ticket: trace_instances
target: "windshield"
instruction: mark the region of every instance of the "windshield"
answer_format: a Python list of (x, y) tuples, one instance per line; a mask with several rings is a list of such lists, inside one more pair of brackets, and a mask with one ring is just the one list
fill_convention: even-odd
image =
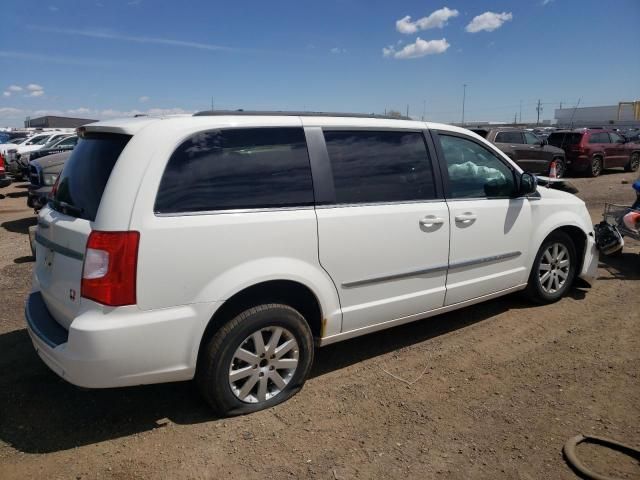
[(114, 134), (89, 134), (84, 138), (80, 139), (72, 154), (66, 163), (60, 177), (56, 192), (51, 203), (52, 208), (69, 215), (94, 221), (105, 187), (118, 158), (131, 137), (126, 135)]

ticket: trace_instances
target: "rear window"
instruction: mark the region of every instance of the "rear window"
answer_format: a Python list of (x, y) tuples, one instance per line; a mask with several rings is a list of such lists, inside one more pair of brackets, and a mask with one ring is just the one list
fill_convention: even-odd
[(558, 147), (569, 145), (575, 145), (579, 144), (581, 140), (583, 135), (582, 133), (566, 132), (560, 132), (556, 133), (552, 133), (547, 139), (549, 144)]
[(523, 144), (524, 142), (523, 137), (521, 132), (513, 131), (504, 131), (496, 133), (495, 142), (498, 143)]
[(115, 134), (86, 134), (84, 138), (80, 139), (72, 154), (66, 163), (60, 176), (56, 193), (50, 204), (54, 209), (71, 216), (94, 221), (105, 187), (118, 158), (127, 144), (131, 137), (127, 135)]
[(314, 200), (311, 170), (303, 128), (267, 127), (263, 128), (244, 128), (208, 131), (196, 134), (179, 146), (170, 158), (162, 178), (155, 203), (155, 212), (170, 214), (235, 209), (292, 207), (313, 205)]

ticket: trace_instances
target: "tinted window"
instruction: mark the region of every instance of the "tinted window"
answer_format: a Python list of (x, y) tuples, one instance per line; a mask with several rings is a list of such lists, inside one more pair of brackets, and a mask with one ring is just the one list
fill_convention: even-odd
[(332, 168), (337, 203), (361, 203), (392, 202), (431, 199), (435, 197), (435, 192), (431, 165), (422, 133), (416, 132), (388, 131), (325, 131), (324, 135)]
[(439, 135), (441, 145), (447, 166), (449, 178), (450, 194), (452, 198), (491, 198), (512, 196), (515, 191), (515, 182), (512, 170), (499, 159), (494, 153), (472, 141), (461, 137), (445, 135)]
[(499, 132), (496, 134), (495, 141), (497, 143), (523, 144), (524, 143), (521, 132), (511, 131), (505, 131), (503, 132)]
[(549, 144), (561, 148), (568, 145), (577, 145), (581, 142), (583, 134), (582, 133), (566, 132), (551, 133), (547, 139)]
[(622, 137), (616, 133), (610, 132), (609, 135), (611, 139), (611, 143), (624, 143), (624, 141)]
[(601, 133), (593, 133), (590, 135), (589, 142), (591, 144), (608, 143), (610, 142), (608, 134), (603, 132), (599, 132)]
[(525, 140), (527, 144), (538, 145), (541, 143), (541, 139), (535, 135), (531, 133), (527, 132), (524, 132)]
[(105, 187), (115, 163), (129, 140), (131, 136), (114, 134), (87, 134), (85, 138), (80, 140), (66, 164), (60, 176), (57, 191), (51, 203), (52, 207), (69, 215), (94, 221)]
[(310, 166), (303, 128), (251, 128), (208, 131), (196, 134), (177, 148), (171, 157), (163, 175), (156, 200), (155, 211), (159, 213), (174, 213), (231, 209), (313, 205), (313, 192)]

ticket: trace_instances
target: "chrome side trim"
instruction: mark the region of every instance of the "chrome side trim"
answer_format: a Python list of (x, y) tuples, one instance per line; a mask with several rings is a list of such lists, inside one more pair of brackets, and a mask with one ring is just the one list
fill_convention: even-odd
[(417, 269), (381, 275), (352, 281), (344, 282), (340, 285), (344, 288), (350, 288), (380, 282), (427, 274), (454, 268), (462, 268), (470, 266), (490, 263), (515, 258), (521, 255), (520, 251), (506, 253), (487, 257), (456, 262), (449, 264), (438, 265), (426, 268)]
[(460, 261), (451, 263), (449, 266), (450, 269), (457, 268), (461, 268), (476, 265), (495, 262), (509, 259), (519, 257), (522, 253), (519, 251), (511, 252), (492, 256)]
[(211, 215), (234, 214), (259, 213), (306, 210), (313, 210), (314, 206), (311, 205), (307, 206), (274, 207), (251, 208), (216, 210), (185, 212), (168, 213), (154, 212), (155, 217), (177, 217), (194, 216)]
[(43, 246), (55, 252), (68, 257), (82, 261), (84, 260), (84, 254), (60, 245), (53, 242), (43, 237), (36, 231), (35, 240)]
[(406, 271), (393, 273), (351, 281), (342, 283), (341, 286), (347, 288), (365, 285), (384, 281), (393, 280), (409, 277), (427, 274), (442, 271), (446, 271), (448, 267), (446, 264), (424, 268)]
[(522, 284), (462, 302), (438, 308), (433, 310), (412, 315), (388, 321), (322, 338), (316, 339), (317, 346), (324, 346), (378, 331), (419, 320), (424, 319), (485, 301), (494, 298), (502, 296), (516, 291), (523, 290), (527, 284)]

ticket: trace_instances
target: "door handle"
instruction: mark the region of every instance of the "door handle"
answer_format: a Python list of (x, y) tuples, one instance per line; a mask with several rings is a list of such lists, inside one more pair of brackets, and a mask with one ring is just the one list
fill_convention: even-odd
[(465, 213), (458, 215), (455, 217), (455, 221), (459, 223), (465, 223), (467, 224), (472, 222), (476, 220), (477, 216), (474, 214), (470, 212), (465, 212)]
[(419, 221), (420, 225), (426, 227), (431, 227), (437, 225), (441, 225), (444, 223), (444, 219), (440, 217), (437, 217), (433, 215), (428, 215), (430, 216), (426, 216)]

